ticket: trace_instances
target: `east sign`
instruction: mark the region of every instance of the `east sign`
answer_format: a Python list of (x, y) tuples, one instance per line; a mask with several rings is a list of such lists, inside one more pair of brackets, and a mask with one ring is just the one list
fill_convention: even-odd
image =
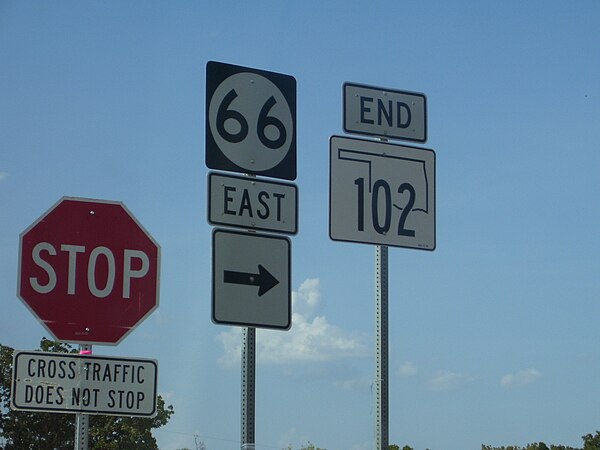
[(258, 179), (254, 177), (242, 177), (225, 174), (209, 173), (208, 220), (211, 224), (237, 227), (252, 230), (258, 230), (278, 232), (296, 235), (298, 226), (298, 217), (297, 187), (293, 184)]
[(60, 341), (116, 345), (157, 307), (159, 298), (159, 279), (160, 247), (121, 202), (64, 197), (20, 235), (18, 296), (54, 337)]

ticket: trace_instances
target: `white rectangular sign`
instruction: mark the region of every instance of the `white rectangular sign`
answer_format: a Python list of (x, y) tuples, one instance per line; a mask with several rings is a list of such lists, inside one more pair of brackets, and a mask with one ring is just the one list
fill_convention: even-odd
[(232, 226), (252, 230), (271, 231), (292, 234), (297, 234), (297, 216), (298, 206), (296, 185), (289, 183), (261, 180), (251, 177), (236, 176), (214, 173), (209, 173), (208, 220), (210, 224)]
[(79, 413), (126, 416), (154, 416), (156, 412), (157, 386), (157, 361), (148, 359), (136, 359), (54, 353), (20, 351), (15, 353), (13, 361), (13, 376), (11, 402), (11, 407), (16, 410), (65, 413)]
[(271, 328), (285, 330), (291, 327), (291, 248), (290, 239), (284, 236), (268, 235), (216, 229), (213, 232), (213, 261), (212, 318), (215, 323), (249, 327)]
[(424, 143), (427, 138), (426, 109), (426, 98), (424, 94), (376, 87), (352, 83), (344, 83), (343, 89), (344, 106), (343, 110), (344, 122), (344, 131), (357, 134), (379, 136), (384, 138), (414, 141)]
[(435, 250), (435, 153), (431, 150), (360, 139), (333, 136), (330, 141), (330, 237), (334, 240), (357, 242), (429, 250)]

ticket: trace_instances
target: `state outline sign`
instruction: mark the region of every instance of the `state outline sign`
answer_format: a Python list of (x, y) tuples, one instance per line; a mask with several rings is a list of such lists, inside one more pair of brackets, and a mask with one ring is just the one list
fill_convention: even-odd
[(332, 240), (430, 250), (435, 250), (435, 154), (432, 150), (371, 140), (333, 136), (330, 140), (330, 190), (329, 233)]

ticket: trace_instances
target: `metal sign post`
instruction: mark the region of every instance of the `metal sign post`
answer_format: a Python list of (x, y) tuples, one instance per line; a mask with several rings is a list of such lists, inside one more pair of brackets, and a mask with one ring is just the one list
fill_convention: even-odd
[(375, 450), (388, 450), (389, 430), (389, 419), (388, 374), (388, 247), (377, 245), (375, 253), (375, 285), (376, 315), (375, 332), (376, 330), (375, 345), (376, 370), (375, 379), (375, 421), (376, 443)]
[(256, 348), (255, 343), (256, 333), (256, 329), (252, 327), (246, 327), (242, 330), (241, 379), (242, 384), (241, 389), (241, 450), (255, 450), (255, 366)]
[[(88, 450), (89, 440), (89, 414), (79, 413), (76, 416), (75, 444), (74, 450)], [(92, 349), (92, 345), (86, 344), (79, 345), (80, 354), (91, 354)]]
[(89, 414), (79, 413), (76, 416), (76, 423), (75, 446), (75, 450), (88, 450), (89, 432)]

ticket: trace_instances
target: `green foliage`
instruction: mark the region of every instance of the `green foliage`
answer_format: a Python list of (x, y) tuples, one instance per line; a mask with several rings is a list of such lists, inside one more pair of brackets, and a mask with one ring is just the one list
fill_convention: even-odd
[[(299, 450), (327, 450), (324, 448), (317, 447), (309, 441), (306, 445), (301, 447)], [(282, 450), (293, 450), (293, 447), (290, 445), (289, 444), (287, 448), (283, 448)]]
[[(69, 414), (16, 411), (10, 409), (10, 394), (12, 375), (12, 362), (14, 349), (0, 344), (0, 436), (6, 440), (5, 450), (70, 450), (74, 449), (75, 425), (75, 414)], [(158, 450), (156, 442), (150, 430), (164, 426), (174, 412), (172, 405), (166, 406), (162, 396), (157, 397), (157, 415), (151, 418), (141, 417), (90, 415), (89, 448), (93, 450), (118, 450), (126, 448), (140, 450)], [(39, 350), (63, 353), (77, 353), (76, 349), (69, 345), (42, 339)]]
[[(301, 447), (299, 450), (326, 450), (326, 449), (318, 447), (317, 447), (309, 441), (306, 445)], [(400, 445), (393, 444), (388, 445), (388, 450), (401, 450), (399, 446)], [(413, 450), (412, 448), (407, 445), (403, 447), (402, 446), (402, 450)], [(288, 447), (281, 449), (284, 450), (294, 450), (292, 446), (288, 444)]]
[(300, 448), (300, 450), (327, 450), (324, 448), (316, 447), (315, 445), (309, 442), (308, 443), (307, 445)]
[(583, 450), (600, 450), (600, 431), (596, 431), (595, 435), (588, 434), (584, 436), (582, 436), (582, 438), (584, 442)]
[(560, 445), (550, 445), (549, 447), (543, 442), (529, 444), (525, 447), (515, 446), (509, 446), (495, 447), (487, 445), (482, 445), (481, 450), (600, 450), (600, 432), (597, 430), (595, 435), (588, 434), (582, 437), (584, 444), (583, 449)]
[(528, 444), (525, 448), (525, 450), (550, 450), (546, 444), (542, 442), (538, 443)]

